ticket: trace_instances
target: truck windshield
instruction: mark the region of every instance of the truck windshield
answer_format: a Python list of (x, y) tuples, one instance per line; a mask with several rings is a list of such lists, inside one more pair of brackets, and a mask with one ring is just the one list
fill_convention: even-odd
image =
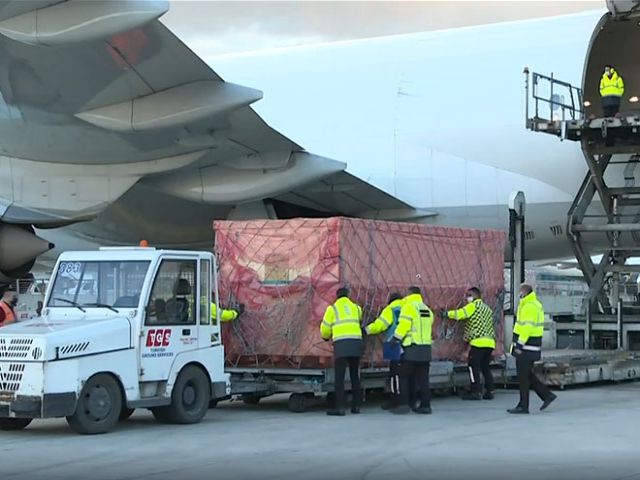
[(138, 306), (140, 295), (150, 263), (149, 261), (66, 261), (60, 263), (56, 272), (52, 291), (47, 306), (52, 307), (69, 307), (69, 305), (77, 305), (87, 308), (101, 308), (108, 307), (133, 308)]

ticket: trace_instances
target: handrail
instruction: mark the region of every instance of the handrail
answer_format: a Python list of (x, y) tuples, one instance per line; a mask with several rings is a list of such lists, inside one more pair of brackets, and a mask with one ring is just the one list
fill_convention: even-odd
[[(558, 79), (554, 77), (553, 73), (549, 76), (533, 72), (531, 74), (526, 66), (524, 70), (525, 78), (525, 92), (526, 96), (525, 113), (527, 126), (530, 126), (529, 109), (530, 98), (534, 103), (534, 110), (535, 114), (534, 119), (540, 119), (541, 111), (541, 103), (548, 105), (549, 109), (549, 121), (561, 120), (561, 121), (582, 119), (584, 116), (582, 89), (574, 86), (567, 82)], [(541, 86), (548, 86), (548, 96), (540, 93)], [(554, 118), (554, 110), (561, 109), (561, 118)], [(564, 95), (559, 95), (560, 91), (566, 93), (569, 99), (565, 100)]]

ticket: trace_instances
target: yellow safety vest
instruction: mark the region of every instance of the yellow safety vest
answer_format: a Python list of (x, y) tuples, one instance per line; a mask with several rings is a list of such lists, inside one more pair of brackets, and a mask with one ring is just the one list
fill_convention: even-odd
[(516, 348), (529, 351), (540, 352), (542, 344), (542, 339), (544, 332), (544, 310), (535, 293), (534, 291), (521, 299), (518, 307), (517, 318), (513, 331), (513, 338)]
[(393, 301), (383, 309), (379, 317), (373, 322), (366, 327), (367, 334), (372, 335), (380, 334), (388, 329), (394, 322), (393, 309), (402, 306), (402, 299), (398, 299)]
[[(238, 316), (238, 312), (234, 310), (230, 309), (225, 309), (221, 308), (222, 313), (220, 318), (221, 322), (227, 322), (235, 320)], [(211, 305), (211, 318), (215, 326), (217, 317), (217, 309), (216, 304), (212, 302)]]
[(335, 342), (336, 341), (348, 339), (362, 339), (361, 325), (362, 311), (361, 307), (356, 304), (346, 297), (341, 297), (333, 304), (327, 307), (320, 328), (321, 337), (326, 340), (331, 339)]
[(614, 96), (621, 97), (624, 93), (624, 82), (621, 76), (614, 69), (611, 78), (605, 73), (602, 77), (600, 83), (600, 93), (602, 97), (609, 96)]
[(412, 294), (404, 298), (397, 327), (393, 336), (402, 342), (403, 347), (408, 347), (412, 345), (432, 345), (432, 335), (433, 313), (424, 302), (420, 294)]
[(447, 312), (448, 318), (456, 320), (466, 320), (464, 338), (472, 346), (480, 348), (495, 348), (496, 344), (493, 322), (493, 313), (490, 307), (480, 299), (476, 299), (460, 309)]

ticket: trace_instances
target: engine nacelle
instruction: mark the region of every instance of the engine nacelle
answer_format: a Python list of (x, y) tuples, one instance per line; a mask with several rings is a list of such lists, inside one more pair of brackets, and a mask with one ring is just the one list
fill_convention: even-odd
[(53, 248), (53, 244), (35, 235), (32, 227), (28, 226), (16, 225), (4, 223), (0, 223), (0, 288), (1, 288), (14, 281), (27, 275), (33, 266), (37, 257)]

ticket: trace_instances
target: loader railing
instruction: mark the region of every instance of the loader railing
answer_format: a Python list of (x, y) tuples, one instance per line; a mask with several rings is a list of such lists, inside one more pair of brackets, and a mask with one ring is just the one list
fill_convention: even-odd
[[(576, 120), (584, 118), (583, 99), (582, 89), (574, 86), (567, 82), (556, 79), (552, 73), (548, 76), (534, 72), (530, 73), (526, 66), (524, 70), (525, 78), (525, 93), (526, 97), (525, 112), (527, 128), (531, 128), (531, 120), (546, 120), (550, 122), (559, 121)], [(533, 103), (533, 117), (530, 119), (530, 103)]]

